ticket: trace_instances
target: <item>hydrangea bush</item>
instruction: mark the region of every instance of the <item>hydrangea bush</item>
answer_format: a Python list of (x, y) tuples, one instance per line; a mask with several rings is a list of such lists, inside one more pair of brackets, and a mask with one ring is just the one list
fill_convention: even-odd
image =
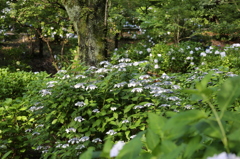
[[(146, 57), (140, 61), (116, 54), (111, 61), (101, 61), (98, 67), (81, 67), (76, 70), (61, 70), (53, 77), (48, 77), (45, 73), (31, 74), (34, 78), (24, 85), (24, 92), (15, 100), (8, 99), (0, 104), (6, 107), (1, 107), (1, 120), (6, 122), (2, 122), (1, 137), (4, 141), (0, 148), (2, 157), (15, 156), (24, 156), (24, 152), (31, 152), (31, 156), (35, 156), (33, 152), (41, 153), (43, 158), (84, 158), (88, 155), (88, 158), (110, 158), (111, 149), (114, 142), (121, 141), (122, 150), (114, 151), (119, 153), (116, 158), (129, 158), (129, 154), (133, 158), (149, 158), (153, 157), (172, 158), (179, 156), (183, 158), (206, 157), (226, 151), (238, 154), (236, 134), (238, 134), (238, 121), (239, 102), (234, 100), (238, 95), (238, 80), (236, 67), (238, 62), (220, 67), (219, 63), (210, 67), (202, 67), (201, 62), (216, 56), (217, 60), (226, 58), (233, 59), (237, 56), (237, 46), (229, 46), (226, 51), (225, 56), (214, 54), (208, 55), (206, 50), (194, 44), (184, 43), (175, 47), (165, 45), (145, 48)], [(169, 50), (172, 56), (179, 58), (174, 64), (170, 64), (171, 58), (168, 63), (164, 61)], [(18, 149), (12, 150), (13, 141), (20, 141), (22, 148), (19, 154)], [(18, 140), (4, 135), (11, 132)], [(13, 114), (6, 118), (5, 114), (9, 111)], [(129, 54), (136, 52), (130, 49)], [(229, 77), (235, 77), (226, 81)], [(17, 129), (12, 125), (18, 125)], [(184, 50), (181, 55), (180, 50)], [(205, 52), (206, 56), (202, 56)]]

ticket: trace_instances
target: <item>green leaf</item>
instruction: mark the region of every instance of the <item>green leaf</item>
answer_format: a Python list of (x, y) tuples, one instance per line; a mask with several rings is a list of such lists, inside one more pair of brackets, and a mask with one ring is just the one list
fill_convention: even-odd
[(138, 158), (140, 153), (142, 149), (142, 144), (141, 139), (142, 135), (146, 132), (143, 131), (139, 133), (138, 133), (136, 137), (135, 137), (130, 141), (124, 145), (123, 149), (121, 150), (120, 151), (117, 157), (115, 158), (118, 159), (134, 159)]
[(207, 85), (211, 78), (213, 73), (215, 72), (212, 71), (208, 73), (201, 81), (201, 82), (196, 83), (196, 87), (200, 92), (204, 91), (207, 87)]
[(240, 123), (240, 112), (235, 112), (225, 111), (223, 116), (222, 119), (222, 120), (230, 122), (235, 122), (238, 126)]
[(217, 102), (218, 100), (219, 108), (221, 109), (221, 113), (220, 117), (222, 117), (224, 113), (224, 112), (232, 103), (239, 95), (240, 97), (240, 76), (238, 76), (229, 79), (225, 81), (220, 90), (218, 93)]
[(12, 150), (9, 151), (2, 156), (2, 159), (4, 159), (8, 157), (12, 152)]
[(165, 125), (163, 130), (166, 132), (167, 132), (168, 136), (166, 136), (170, 139), (175, 139), (180, 137), (185, 134), (189, 131), (190, 126), (199, 121), (200, 119), (207, 118), (207, 116), (205, 112), (204, 111), (196, 110), (189, 110), (185, 112), (181, 112), (177, 114), (168, 120)]
[(94, 151), (94, 147), (90, 147), (86, 150), (88, 151), (86, 151), (82, 154), (80, 155), (79, 159), (92, 159), (93, 151)]
[(133, 96), (132, 101), (138, 101), (139, 97), (138, 95), (137, 97), (134, 97)]
[(185, 146), (185, 144), (182, 144), (177, 146), (174, 142), (167, 140), (163, 141), (162, 143), (159, 151), (163, 153), (163, 155), (159, 158), (168, 159), (172, 159), (181, 158), (182, 152), (184, 152)]
[(155, 147), (159, 144), (160, 140), (160, 137), (149, 128), (147, 130), (146, 137), (146, 141), (148, 148), (152, 151), (153, 151)]
[(110, 152), (113, 145), (113, 143), (110, 138), (108, 138), (104, 145), (102, 152), (100, 156), (102, 157), (109, 158), (110, 156)]
[(238, 129), (228, 135), (228, 138), (233, 141), (240, 141), (239, 135), (240, 133), (240, 129)]
[(17, 120), (27, 121), (27, 116), (17, 116)]
[(206, 136), (216, 138), (221, 139), (222, 136), (218, 125), (216, 121), (211, 120), (207, 120), (203, 119), (203, 120), (196, 124), (196, 127), (198, 131), (202, 134), (205, 134)]
[(125, 113), (129, 112), (133, 107), (134, 106), (136, 105), (134, 104), (130, 104), (132, 105), (127, 105), (129, 106), (125, 107), (124, 112)]
[(166, 119), (164, 117), (157, 115), (153, 113), (148, 113), (148, 121), (149, 127), (153, 132), (162, 136), (163, 131), (162, 130), (163, 126), (165, 125)]
[(55, 124), (57, 121), (57, 119), (54, 119), (52, 122), (52, 124)]
[(203, 146), (201, 143), (201, 137), (199, 136), (194, 136), (186, 146), (185, 150), (184, 151), (184, 157), (187, 158), (193, 158), (193, 157), (192, 155)]

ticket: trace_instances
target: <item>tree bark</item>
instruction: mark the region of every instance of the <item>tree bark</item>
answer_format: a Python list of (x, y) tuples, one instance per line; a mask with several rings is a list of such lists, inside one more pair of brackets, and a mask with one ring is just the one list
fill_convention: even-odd
[(105, 26), (105, 10), (106, 0), (62, 0), (62, 2), (68, 14), (71, 21), (73, 22), (74, 28), (78, 36), (78, 53), (74, 59), (81, 62), (85, 63), (87, 65), (95, 65), (100, 61), (104, 60), (106, 55), (104, 52), (106, 48), (105, 47), (104, 37), (105, 31), (104, 32)]

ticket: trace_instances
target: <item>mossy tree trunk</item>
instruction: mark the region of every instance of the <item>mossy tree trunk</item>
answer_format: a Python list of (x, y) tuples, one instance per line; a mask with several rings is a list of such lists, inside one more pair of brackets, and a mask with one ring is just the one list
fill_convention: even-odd
[(82, 62), (83, 62), (87, 65), (96, 65), (98, 61), (104, 60), (106, 55), (105, 51), (106, 49), (105, 36), (106, 26), (104, 22), (105, 16), (105, 12), (106, 0), (62, 0), (62, 4), (63, 4), (68, 14), (71, 21), (73, 22), (74, 28), (78, 36), (78, 53), (75, 57), (75, 60)]

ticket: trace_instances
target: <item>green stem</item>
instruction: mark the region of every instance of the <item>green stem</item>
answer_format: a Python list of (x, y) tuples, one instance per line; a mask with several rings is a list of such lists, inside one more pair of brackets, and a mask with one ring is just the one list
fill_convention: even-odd
[(220, 129), (222, 137), (222, 141), (226, 150), (229, 154), (230, 151), (229, 150), (228, 143), (225, 130), (224, 129), (221, 121), (219, 115), (218, 115), (216, 110), (213, 105), (209, 102), (208, 98), (204, 95), (203, 94), (203, 98), (208, 100), (205, 101), (209, 104), (209, 105), (215, 117)]

